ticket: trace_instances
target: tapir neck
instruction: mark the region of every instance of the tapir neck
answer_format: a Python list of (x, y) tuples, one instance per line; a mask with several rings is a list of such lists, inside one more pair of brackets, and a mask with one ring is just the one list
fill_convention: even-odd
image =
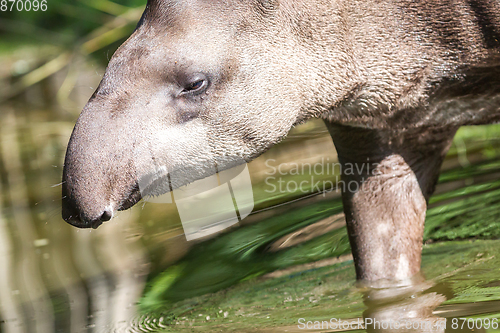
[[(401, 112), (412, 113), (416, 119), (426, 118), (426, 123), (422, 122), (422, 126), (478, 124), (491, 122), (489, 115), (498, 110), (485, 110), (481, 115), (472, 102), (454, 105), (463, 115), (459, 117), (445, 117), (450, 108), (449, 103), (463, 102), (468, 89), (454, 90), (454, 86), (470, 85), (471, 89), (480, 81), (485, 90), (475, 94), (483, 94), (486, 101), (496, 97), (500, 103), (500, 31), (500, 3), (496, 1), (351, 1), (335, 2), (330, 10), (338, 13), (333, 23), (321, 25), (326, 29), (338, 20), (343, 28), (337, 30), (339, 35), (331, 43), (344, 49), (345, 56), (339, 60), (335, 68), (318, 66), (323, 72), (319, 74), (328, 79), (328, 84), (321, 80), (317, 81), (329, 87), (331, 99), (326, 100), (321, 92), (324, 87), (317, 87), (317, 96), (322, 96), (322, 100), (315, 100), (317, 110), (322, 110), (321, 117), (333, 122), (375, 129), (401, 128), (407, 126), (409, 122), (401, 118)], [(327, 45), (324, 51), (338, 57)], [(342, 78), (341, 89), (334, 83)]]

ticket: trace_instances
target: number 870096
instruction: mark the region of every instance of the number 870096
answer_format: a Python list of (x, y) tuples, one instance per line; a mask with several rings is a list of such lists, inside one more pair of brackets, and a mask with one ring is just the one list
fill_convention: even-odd
[(482, 318), (473, 319), (475, 318), (453, 318), (451, 328), (454, 329), (462, 329), (467, 328), (472, 330), (477, 329), (485, 328), (486, 329), (492, 328), (493, 329), (499, 329), (499, 323), (497, 318), (492, 319), (486, 318), (482, 319)]
[(40, 11), (47, 11), (47, 0), (0, 0), (0, 11)]

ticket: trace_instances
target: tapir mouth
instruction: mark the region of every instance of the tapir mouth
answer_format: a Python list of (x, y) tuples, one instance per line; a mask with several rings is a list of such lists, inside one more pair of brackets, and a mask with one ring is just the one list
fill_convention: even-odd
[(113, 207), (117, 207), (116, 211), (123, 211), (129, 209), (141, 200), (142, 196), (138, 184), (135, 184), (124, 198), (124, 199), (117, 203), (111, 203), (108, 207), (103, 207), (101, 213), (95, 214), (99, 217), (93, 218), (88, 218), (81, 212), (76, 207), (75, 201), (70, 199), (63, 199), (63, 219), (71, 225), (80, 228), (91, 228), (96, 229), (104, 222), (111, 220), (114, 215), (114, 211)]
[(111, 215), (107, 214), (103, 217), (104, 214), (98, 219), (87, 221), (83, 216), (79, 214), (75, 215), (66, 215), (63, 207), (63, 219), (69, 224), (76, 227), (81, 228), (91, 228), (95, 229), (101, 225), (104, 222), (111, 219)]
[(123, 211), (128, 209), (132, 207), (142, 199), (142, 197), (140, 189), (138, 184), (135, 184), (130, 193), (126, 199), (122, 201), (118, 207), (118, 211)]

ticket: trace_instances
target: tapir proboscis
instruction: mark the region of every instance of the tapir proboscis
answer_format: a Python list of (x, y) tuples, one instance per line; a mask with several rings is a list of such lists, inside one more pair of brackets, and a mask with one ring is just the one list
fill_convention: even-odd
[[(344, 211), (358, 280), (407, 280), (420, 271), (423, 232), (427, 201), (434, 190), (442, 161), (459, 126), (485, 124), (500, 121), (500, 1), (496, 0), (230, 0), (149, 0), (135, 31), (112, 57), (101, 82), (79, 117), (68, 145), (63, 176), (63, 218), (71, 224), (81, 228), (95, 227), (112, 218), (116, 211), (128, 209), (142, 198), (137, 183), (159, 165), (178, 174), (170, 179), (170, 190), (208, 176), (215, 171), (207, 165), (216, 165), (218, 170), (229, 168), (237, 161), (250, 161), (284, 138), (292, 127), (311, 118), (322, 118), (327, 125), (342, 165), (370, 163), (377, 169), (369, 174), (343, 175), (345, 181), (360, 182), (359, 190), (343, 192)], [(381, 189), (375, 193), (368, 190), (374, 183)]]

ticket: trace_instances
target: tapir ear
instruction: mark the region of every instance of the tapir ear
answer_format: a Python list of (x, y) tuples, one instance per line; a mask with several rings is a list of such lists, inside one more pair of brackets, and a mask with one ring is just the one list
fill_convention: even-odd
[(267, 13), (268, 14), (274, 11), (278, 8), (279, 4), (279, 0), (258, 0), (258, 4), (263, 13)]

